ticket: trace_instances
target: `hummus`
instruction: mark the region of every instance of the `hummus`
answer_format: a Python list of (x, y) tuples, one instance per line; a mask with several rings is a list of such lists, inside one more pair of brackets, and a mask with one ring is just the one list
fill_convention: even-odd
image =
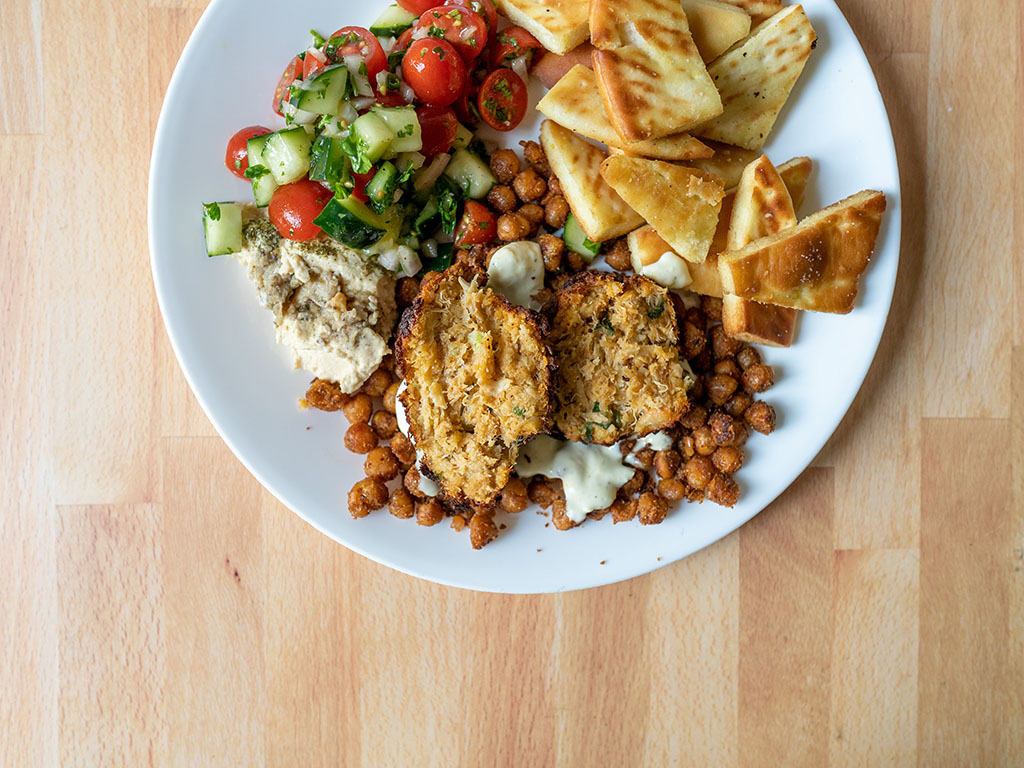
[(298, 242), (281, 238), (272, 224), (256, 208), (246, 209), (243, 230), (245, 248), (234, 256), (246, 267), (250, 278), (256, 286), (261, 304), (273, 314), (278, 342), (292, 349), (295, 368), (302, 368), (320, 378), (336, 382), (346, 394), (355, 391), (380, 364), (389, 351), (388, 342), (396, 321), (395, 278), (366, 255), (327, 238)]

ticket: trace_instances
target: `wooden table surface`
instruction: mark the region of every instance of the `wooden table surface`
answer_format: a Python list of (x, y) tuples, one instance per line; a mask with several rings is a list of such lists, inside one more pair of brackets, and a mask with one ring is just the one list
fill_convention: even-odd
[(363, 766), (455, 765), (664, 766), (1022, 766), (1024, 753), (1024, 9), (1007, 0), (840, 0), (867, 51), (891, 113), (902, 173), (904, 224), (900, 275), (891, 318), (873, 369), (848, 417), (815, 462), (782, 498), (735, 534), (678, 564), (616, 586), (555, 596), (491, 596), (438, 587), (375, 565), (320, 535), (264, 492), (218, 438), (189, 392), (165, 337), (150, 279), (145, 214), (150, 145), (166, 83), (204, 0), (93, 0), (85, 4), (5, 0), (0, 2), (0, 249), (3, 259), (0, 361), (0, 765)]

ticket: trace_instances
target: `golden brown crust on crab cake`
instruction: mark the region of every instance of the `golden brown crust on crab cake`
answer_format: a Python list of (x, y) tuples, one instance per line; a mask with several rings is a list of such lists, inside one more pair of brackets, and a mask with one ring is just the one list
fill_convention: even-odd
[(647, 434), (674, 424), (688, 408), (684, 370), (678, 342), (678, 326), (675, 310), (666, 289), (646, 278), (634, 275), (628, 277), (606, 272), (587, 271), (580, 273), (556, 292), (557, 309), (549, 339), (556, 358), (554, 424), (570, 440), (609, 445), (627, 437)]
[(516, 462), (521, 444), (530, 437), (547, 429), (553, 358), (544, 340), (543, 322), (537, 314), (508, 302), (504, 297), (485, 287), (486, 274), (460, 263), (434, 279), (424, 281), (420, 296), (404, 314), (395, 347), (398, 369), (407, 386), (401, 397), (412, 437), (431, 476), (437, 480), (446, 499), (481, 504), (491, 503), (506, 484)]

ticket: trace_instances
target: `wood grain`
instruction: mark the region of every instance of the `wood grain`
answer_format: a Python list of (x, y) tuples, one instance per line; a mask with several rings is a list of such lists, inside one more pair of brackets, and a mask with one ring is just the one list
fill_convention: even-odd
[[(0, 586), (0, 766), (380, 766), (403, 765), (684, 766), (1024, 766), (1024, 180), (1024, 11), (1016, 2), (939, 0), (839, 0), (866, 50), (890, 110), (900, 162), (904, 218), (901, 265), (892, 314), (875, 363), (849, 415), (809, 470), (773, 505), (738, 532), (682, 562), (622, 584), (579, 593), (529, 597), (475, 594), (427, 584), (371, 563), (320, 535), (264, 492), (216, 436), (179, 372), (160, 320), (149, 277), (143, 204), (152, 136), (168, 79), (206, 0), (102, 0), (82, 5), (0, 1), (0, 248), (5, 265), (0, 298)], [(111, 66), (111, 50), (140, 52), (133, 67)], [(75, 83), (68, 89), (66, 61), (52, 51), (75, 51)], [(74, 168), (54, 167), (54, 146), (76, 158)], [(120, 149), (112, 158), (94, 139), (117, 135)]]

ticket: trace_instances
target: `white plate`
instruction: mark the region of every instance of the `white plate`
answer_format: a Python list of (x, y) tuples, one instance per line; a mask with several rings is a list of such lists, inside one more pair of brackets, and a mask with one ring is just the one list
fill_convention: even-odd
[[(765, 150), (776, 163), (804, 154), (816, 162), (803, 215), (868, 187), (885, 191), (889, 203), (874, 259), (862, 282), (856, 310), (846, 317), (807, 313), (801, 319), (796, 346), (788, 350), (765, 350), (765, 357), (776, 369), (778, 382), (767, 397), (778, 411), (778, 430), (768, 438), (754, 433), (747, 446), (747, 463), (737, 477), (743, 493), (735, 509), (683, 503), (659, 527), (591, 521), (569, 532), (558, 532), (533, 511), (503, 517), (508, 529), (482, 551), (471, 550), (466, 533), (456, 533), (445, 523), (428, 529), (381, 511), (357, 521), (346, 513), (345, 493), (361, 475), (362, 458), (348, 453), (341, 442), (346, 423), (341, 415), (298, 410), (297, 404), (311, 377), (291, 368), (287, 352), (275, 344), (270, 314), (261, 308), (240, 266), (228, 257), (206, 258), (201, 223), (201, 201), (249, 199), (248, 185), (229, 174), (223, 164), (225, 142), (237, 129), (250, 124), (281, 125), (269, 107), (274, 84), (290, 56), (308, 45), (310, 27), (326, 33), (348, 24), (368, 25), (386, 4), (313, 0), (289, 5), (273, 0), (213, 0), (183, 51), (169, 86), (156, 132), (149, 188), (150, 244), (155, 285), (165, 324), (182, 369), (205, 412), (234, 453), (267, 489), (313, 526), (354, 551), (409, 574), (445, 584), (493, 592), (549, 592), (601, 585), (642, 574), (687, 556), (736, 529), (776, 498), (807, 466), (841, 421), (868, 371), (885, 324), (897, 272), (900, 236), (900, 192), (896, 157), (887, 115), (869, 65), (850, 27), (832, 0), (806, 0), (804, 5), (818, 35), (818, 45)], [(519, 132), (536, 138), (539, 120)]]

